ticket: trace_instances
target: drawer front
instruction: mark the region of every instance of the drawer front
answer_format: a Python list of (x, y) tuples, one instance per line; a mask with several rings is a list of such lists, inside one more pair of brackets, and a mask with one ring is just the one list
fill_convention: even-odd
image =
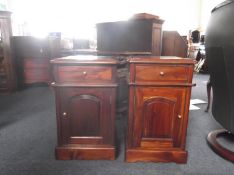
[(111, 67), (103, 66), (59, 66), (57, 70), (57, 76), (55, 80), (56, 82), (63, 83), (80, 83), (84, 82), (89, 83), (96, 83), (101, 82), (99, 83), (106, 82), (112, 82), (112, 69)]
[(25, 69), (24, 72), (24, 79), (25, 83), (30, 83), (43, 82), (48, 83), (50, 80), (50, 76), (49, 69), (40, 69), (36, 68), (38, 69)]
[(24, 68), (49, 68), (50, 62), (49, 64), (49, 59), (34, 59), (28, 58), (30, 59), (24, 59)]
[(135, 76), (135, 81), (136, 83), (143, 82), (188, 82), (189, 80), (188, 67), (184, 66), (174, 65), (173, 66), (167, 65), (137, 65), (135, 71), (136, 71)]

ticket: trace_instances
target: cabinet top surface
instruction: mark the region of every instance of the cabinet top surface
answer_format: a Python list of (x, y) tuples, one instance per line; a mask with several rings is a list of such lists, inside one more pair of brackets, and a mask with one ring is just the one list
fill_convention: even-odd
[(106, 65), (113, 64), (117, 64), (117, 61), (113, 58), (105, 56), (101, 56), (85, 55), (77, 55), (75, 56), (70, 56), (58, 58), (54, 59), (50, 61), (53, 64), (108, 64)]
[(1, 19), (3, 17), (10, 17), (11, 13), (10, 11), (1, 11), (0, 9), (0, 15)]
[(132, 57), (128, 59), (128, 61), (131, 65), (131, 63), (137, 64), (138, 62), (139, 64), (142, 63), (149, 63), (153, 64), (156, 63), (175, 64), (193, 64), (196, 62), (192, 59), (188, 58), (184, 58), (172, 56), (135, 56), (137, 57)]
[(105, 25), (110, 25), (114, 24), (117, 25), (121, 25), (119, 24), (125, 25), (137, 22), (145, 22), (147, 21), (152, 23), (156, 23), (163, 24), (164, 20), (157, 18), (132, 18), (132, 19), (125, 21), (119, 21), (109, 22), (105, 22), (97, 23), (96, 26), (99, 27)]

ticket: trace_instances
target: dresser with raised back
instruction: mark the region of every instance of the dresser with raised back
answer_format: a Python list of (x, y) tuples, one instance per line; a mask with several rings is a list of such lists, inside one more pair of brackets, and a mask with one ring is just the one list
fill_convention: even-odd
[(158, 162), (167, 162), (186, 163), (187, 159), (187, 152), (185, 148), (188, 119), (190, 97), (191, 91), (193, 72), (194, 64), (193, 60), (175, 57), (159, 57), (149, 56), (147, 57), (134, 57), (129, 59), (129, 111), (125, 158), (127, 162), (147, 161)]
[(37, 83), (42, 84), (40, 83), (44, 83), (48, 84), (51, 83), (51, 79), (50, 60), (54, 58), (59, 58), (60, 56), (59, 50), (60, 44), (60, 39), (58, 38), (38, 38), (30, 36), (14, 36), (11, 38), (12, 48), (14, 53), (14, 57), (16, 65), (17, 80), (18, 88), (23, 88), (23, 87)]
[(111, 22), (99, 23), (96, 25), (97, 31), (97, 49), (99, 53), (123, 53), (131, 55), (136, 54), (143, 54), (143, 53), (160, 56), (161, 54), (162, 26), (164, 21), (157, 16), (150, 14), (142, 13), (138, 13), (140, 14), (135, 14), (132, 18), (127, 21), (121, 21)]
[(57, 127), (58, 141), (58, 145), (56, 148), (56, 158), (61, 160), (80, 159), (92, 160), (95, 159), (106, 159), (111, 160), (115, 159), (115, 154), (116, 150), (115, 145), (115, 119), (116, 87), (117, 87), (116, 80), (116, 60), (106, 57), (90, 56), (86, 56), (72, 56), (51, 60), (54, 81), (53, 85), (55, 89), (56, 103)]

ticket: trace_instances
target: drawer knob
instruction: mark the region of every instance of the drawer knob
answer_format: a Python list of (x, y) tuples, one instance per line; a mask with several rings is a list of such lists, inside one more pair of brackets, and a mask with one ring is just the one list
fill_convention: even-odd
[(180, 115), (178, 115), (178, 118), (181, 119), (183, 117)]
[(83, 71), (83, 75), (87, 75), (87, 72), (85, 71)]
[(160, 72), (160, 75), (163, 76), (164, 76), (164, 72)]
[(67, 116), (67, 113), (65, 112), (64, 111), (62, 115), (65, 117)]

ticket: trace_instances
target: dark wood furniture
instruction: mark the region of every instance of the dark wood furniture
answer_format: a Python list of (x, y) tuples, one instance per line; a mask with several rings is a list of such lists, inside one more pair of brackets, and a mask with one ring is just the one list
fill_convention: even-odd
[[(135, 14), (135, 15), (127, 21), (110, 22), (100, 23), (97, 24), (97, 55), (115, 56), (118, 61), (122, 63), (126, 63), (127, 57), (135, 55), (160, 55), (161, 53), (162, 28), (163, 20), (159, 19), (159, 17), (154, 15), (143, 13)], [(127, 65), (119, 64), (118, 69), (118, 76), (117, 80), (119, 85), (117, 90), (118, 94), (117, 99), (117, 111), (121, 113), (123, 112), (127, 112), (128, 90), (128, 86), (126, 80), (128, 73), (127, 69)]]
[(219, 155), (228, 160), (232, 162), (234, 162), (234, 152), (231, 150), (230, 150), (220, 143), (219, 143), (218, 139), (219, 137), (223, 137), (229, 140), (229, 141), (233, 141), (234, 137), (234, 134), (224, 129), (219, 129), (210, 132), (207, 137), (207, 142), (212, 149)]
[(57, 123), (58, 135), (58, 145), (56, 148), (56, 158), (61, 160), (78, 159), (107, 159), (111, 160), (115, 159), (115, 119), (116, 87), (117, 87), (116, 80), (116, 60), (107, 57), (87, 56), (72, 56), (51, 60), (54, 78), (53, 86), (55, 87)]
[(40, 59), (30, 58), (24, 58), (23, 61), (23, 78), (24, 84), (41, 83), (45, 83), (49, 84), (51, 80), (50, 71), (50, 63), (49, 59), (45, 58)]
[(187, 159), (187, 151), (185, 150), (187, 123), (188, 125), (188, 118), (190, 98), (192, 82), (194, 63), (191, 59), (186, 59), (175, 57), (152, 57), (134, 57), (129, 59), (130, 76), (129, 79), (129, 106), (128, 127), (126, 145), (126, 162), (132, 162), (141, 161), (186, 163)]
[(11, 53), (11, 48), (10, 37), (12, 36), (11, 21), (11, 13), (7, 11), (0, 11), (0, 93), (8, 93), (12, 91), (16, 88), (16, 81), (14, 67), (15, 69), (14, 64)]
[(50, 84), (51, 80), (50, 64), (50, 60), (53, 58), (60, 57), (60, 39), (58, 38), (44, 38), (42, 39), (30, 36), (16, 36), (12, 37), (12, 42), (16, 64), (17, 75), (18, 81), (18, 87), (21, 88), (25, 86), (25, 85), (29, 85), (35, 83), (45, 83)]
[(97, 24), (97, 50), (103, 52), (107, 52), (124, 53), (128, 52), (131, 56), (131, 53), (139, 53), (144, 52), (148, 53), (152, 55), (161, 55), (161, 48), (162, 28), (163, 20), (158, 18), (160, 17), (147, 14), (140, 14), (127, 21), (112, 22), (100, 23)]
[(185, 58), (187, 57), (188, 47), (187, 43), (186, 42), (182, 36), (176, 31), (163, 31), (162, 44), (162, 56), (176, 56)]
[(210, 80), (210, 76), (209, 79), (207, 82), (206, 89), (207, 87), (207, 96), (208, 102), (207, 103), (207, 107), (205, 111), (206, 112), (208, 112), (210, 108), (211, 98), (211, 91), (212, 85)]

